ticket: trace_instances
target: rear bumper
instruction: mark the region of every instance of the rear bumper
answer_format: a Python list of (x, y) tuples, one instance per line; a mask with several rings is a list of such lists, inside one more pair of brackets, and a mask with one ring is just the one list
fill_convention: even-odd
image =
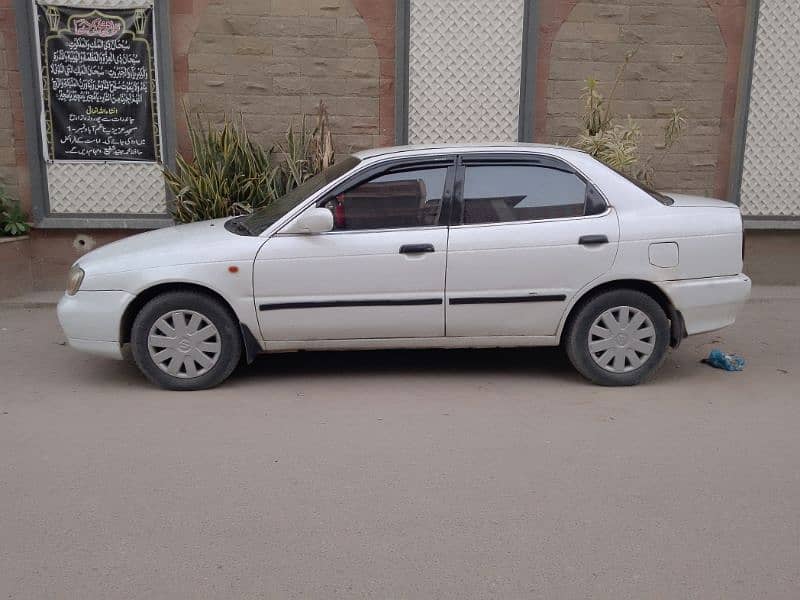
[(733, 276), (663, 282), (659, 285), (683, 317), (687, 334), (692, 335), (716, 330), (733, 324), (740, 310), (750, 296), (751, 280), (744, 274)]
[(70, 346), (76, 349), (94, 354), (117, 359), (123, 359), (120, 342), (120, 322), (125, 309), (134, 296), (124, 291), (80, 291), (73, 296), (64, 295), (58, 303), (57, 313), (59, 321)]

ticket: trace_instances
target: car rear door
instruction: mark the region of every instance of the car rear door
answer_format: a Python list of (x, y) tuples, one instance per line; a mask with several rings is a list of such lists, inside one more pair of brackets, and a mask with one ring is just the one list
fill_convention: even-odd
[(446, 336), (551, 336), (555, 334), (566, 307), (576, 292), (611, 268), (618, 246), (619, 228), (616, 214), (595, 187), (569, 165), (554, 157), (516, 153), (464, 155), (458, 164), (448, 249), (446, 300)]
[(275, 234), (260, 250), (254, 265), (254, 290), (262, 336), (267, 341), (325, 340), (444, 337), (444, 286), (446, 262), (447, 226), (441, 216), (452, 188), (455, 172), (452, 157), (436, 157), (420, 160), (393, 162), (355, 176), (315, 205), (330, 208), (334, 215), (334, 231), (320, 234)]

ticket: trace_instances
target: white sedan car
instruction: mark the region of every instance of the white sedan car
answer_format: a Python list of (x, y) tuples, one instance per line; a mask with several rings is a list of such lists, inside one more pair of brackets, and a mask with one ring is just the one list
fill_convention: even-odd
[(259, 352), (393, 348), (460, 348), (562, 345), (576, 369), (589, 380), (602, 385), (633, 385), (651, 375), (683, 337), (729, 326), (749, 295), (751, 282), (742, 272), (743, 231), (739, 208), (725, 201), (649, 191), (578, 150), (517, 143), (513, 145), (402, 147), (363, 151), (343, 159), (268, 206), (251, 215), (178, 226), (137, 235), (100, 248), (82, 257), (71, 269), (67, 290), (58, 307), (59, 319), (72, 348), (120, 359), (127, 343), (138, 366), (149, 380), (168, 389), (193, 390), (219, 385), (242, 362), (250, 363)]

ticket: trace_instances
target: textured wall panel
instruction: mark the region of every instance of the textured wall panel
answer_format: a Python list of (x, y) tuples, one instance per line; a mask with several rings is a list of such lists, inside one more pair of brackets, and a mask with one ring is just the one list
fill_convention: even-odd
[(410, 143), (512, 141), (518, 138), (518, 125), (523, 19), (523, 0), (411, 0), (410, 12), (408, 133)]
[(82, 163), (56, 162), (47, 165), (48, 189), (51, 213), (106, 214), (164, 214), (166, 210), (165, 184), (160, 165), (153, 163)]
[(761, 0), (757, 36), (741, 193), (742, 212), (747, 216), (800, 217), (800, 99), (796, 88), (800, 75), (800, 2), (785, 0)]

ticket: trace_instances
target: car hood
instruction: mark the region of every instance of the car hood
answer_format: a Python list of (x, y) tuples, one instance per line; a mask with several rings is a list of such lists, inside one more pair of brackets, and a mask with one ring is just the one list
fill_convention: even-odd
[(732, 203), (722, 200), (698, 196), (688, 195), (676, 193), (667, 193), (667, 195), (675, 201), (673, 206), (684, 207), (707, 207), (732, 208), (738, 208), (738, 206)]
[(90, 274), (104, 274), (175, 265), (244, 260), (253, 259), (265, 238), (241, 236), (227, 230), (224, 225), (228, 218), (212, 220), (163, 228), (125, 238), (101, 247), (85, 255), (76, 262)]

